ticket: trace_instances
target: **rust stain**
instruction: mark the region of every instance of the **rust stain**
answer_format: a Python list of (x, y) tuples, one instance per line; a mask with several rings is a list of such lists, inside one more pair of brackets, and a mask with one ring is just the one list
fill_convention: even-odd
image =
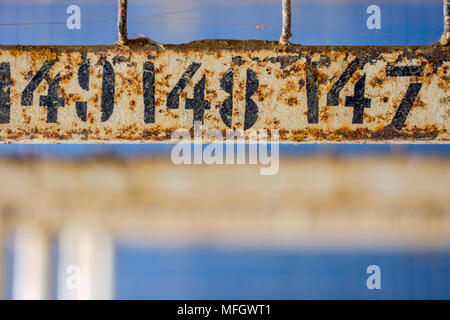
[[(190, 130), (198, 116), (204, 121), (204, 129), (227, 130), (233, 128), (266, 129), (279, 129), (282, 142), (398, 142), (449, 143), (448, 101), (450, 56), (448, 47), (437, 46), (392, 47), (305, 47), (296, 45), (280, 46), (278, 42), (262, 41), (208, 40), (179, 45), (157, 45), (148, 39), (130, 40), (122, 46), (47, 46), (0, 46), (0, 63), (7, 63), (10, 68), (10, 77), (0, 74), (0, 80), (10, 88), (10, 122), (0, 124), (0, 142), (6, 143), (23, 141), (46, 142), (94, 142), (139, 140), (145, 142), (167, 142), (175, 130), (181, 128)], [(366, 80), (363, 90), (357, 88), (364, 76)], [(89, 60), (87, 73), (80, 69)], [(357, 59), (364, 62), (352, 69)], [(25, 93), (27, 85), (32, 92)], [(0, 107), (7, 105), (1, 99)], [(362, 107), (362, 117), (357, 115)]]

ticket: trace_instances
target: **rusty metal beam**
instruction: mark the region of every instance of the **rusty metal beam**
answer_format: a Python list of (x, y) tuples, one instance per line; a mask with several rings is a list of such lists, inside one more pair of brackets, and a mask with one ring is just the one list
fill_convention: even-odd
[(248, 139), (254, 136), (250, 129), (278, 130), (282, 142), (394, 142), (446, 143), (450, 142), (449, 129), (450, 105), (449, 86), (449, 51), (447, 47), (450, 33), (449, 0), (444, 0), (444, 33), (440, 42), (445, 46), (397, 47), (316, 47), (288, 46), (291, 35), (291, 0), (282, 0), (282, 32), (279, 42), (259, 41), (206, 40), (179, 46), (158, 44), (146, 37), (130, 41), (127, 36), (127, 0), (118, 0), (118, 44), (113, 46), (77, 47), (36, 47), (0, 46), (0, 142), (111, 142), (130, 141), (151, 142), (170, 141), (171, 133), (178, 129), (191, 130), (196, 123), (201, 123), (205, 130), (238, 130)]
[(127, 45), (104, 46), (64, 47), (0, 46), (0, 142), (118, 142), (129, 141), (152, 142), (170, 142), (171, 133), (178, 128), (192, 129), (195, 120), (203, 122), (205, 130), (216, 129), (225, 132), (232, 129), (242, 130), (247, 134), (253, 129), (279, 130), (281, 142), (357, 142), (446, 143), (450, 141), (449, 129), (450, 105), (449, 48), (445, 46), (385, 47), (308, 47), (296, 45), (282, 46), (276, 42), (258, 41), (207, 40), (181, 45), (154, 45), (150, 39), (128, 40)]

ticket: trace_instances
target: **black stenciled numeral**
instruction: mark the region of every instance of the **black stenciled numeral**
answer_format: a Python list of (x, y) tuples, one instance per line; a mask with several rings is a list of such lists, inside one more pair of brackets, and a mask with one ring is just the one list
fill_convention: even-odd
[(347, 96), (345, 106), (354, 108), (353, 112), (353, 116), (352, 123), (355, 124), (362, 124), (363, 122), (364, 108), (370, 108), (371, 103), (371, 99), (365, 98), (364, 93), (365, 95), (365, 88), (366, 74), (355, 84), (354, 92), (354, 96)]
[(350, 63), (344, 72), (337, 81), (336, 81), (331, 89), (328, 93), (327, 98), (327, 106), (339, 106), (339, 96), (341, 91), (348, 82), (353, 75), (358, 69), (362, 69), (367, 62), (367, 59), (356, 58)]
[(194, 89), (194, 99), (186, 99), (185, 109), (193, 109), (193, 123), (197, 122), (201, 122), (203, 125), (205, 110), (210, 110), (210, 102), (204, 99), (205, 91), (205, 86), (206, 78), (204, 74), (202, 78), (195, 86)]
[(40, 106), (47, 107), (47, 118), (46, 123), (56, 123), (57, 120), (58, 110), (59, 107), (65, 107), (65, 102), (64, 98), (58, 96), (59, 91), (60, 77), (59, 73), (49, 84), (48, 92), (47, 96), (40, 96)]
[[(258, 108), (256, 103), (252, 100), (252, 96), (256, 93), (259, 87), (259, 81), (255, 72), (249, 69), (247, 70), (245, 111), (244, 120), (244, 130), (251, 128), (258, 118)], [(210, 110), (210, 102), (205, 99), (205, 91), (206, 79), (204, 75), (200, 81), (194, 87), (194, 99), (186, 99), (185, 109), (193, 109), (194, 112), (193, 121), (200, 121), (203, 123), (205, 110)], [(232, 128), (233, 98), (233, 86), (234, 74), (232, 69), (224, 74), (221, 80), (221, 87), (229, 96), (220, 107), (220, 114), (223, 121), (228, 127)], [(187, 85), (201, 66), (199, 63), (192, 63), (182, 76), (168, 96), (167, 105), (167, 109), (178, 109), (180, 96)]]
[(143, 69), (143, 89), (144, 111), (144, 123), (155, 123), (155, 71), (154, 64), (150, 62), (145, 62)]
[(250, 129), (256, 121), (258, 117), (258, 109), (257, 104), (253, 101), (251, 97), (256, 93), (259, 87), (259, 81), (255, 72), (247, 68), (246, 96), (246, 104), (244, 122), (244, 130)]
[(111, 116), (113, 112), (114, 108), (115, 83), (115, 75), (114, 70), (111, 64), (107, 61), (104, 62), (103, 69), (102, 89), (101, 108), (102, 113), (101, 120), (102, 122), (106, 122)]
[[(79, 67), (78, 72), (78, 82), (80, 86), (84, 91), (88, 91), (89, 89), (90, 73), (90, 61), (83, 57), (83, 60)], [(76, 112), (78, 117), (84, 122), (86, 122), (87, 114), (87, 102), (83, 101), (77, 101), (76, 104)]]
[(220, 107), (220, 111), (219, 112), (222, 120), (227, 127), (231, 128), (232, 126), (233, 103), (233, 91), (234, 73), (233, 69), (224, 74), (222, 78), (220, 83), (220, 87), (229, 95)]
[[(210, 102), (205, 99), (205, 94), (206, 78), (204, 74), (202, 78), (194, 87), (194, 95), (193, 99), (188, 98), (186, 99), (185, 110), (193, 109), (193, 123), (197, 122), (201, 122), (203, 125), (205, 110), (210, 110)], [(169, 94), (167, 102), (167, 109), (178, 109), (180, 96), (183, 91), (186, 87), (189, 82), (193, 77), (201, 66), (201, 63), (192, 63), (184, 73), (173, 89)]]
[(391, 77), (415, 76), (423, 76), (424, 71), (422, 66), (393, 66), (389, 63), (386, 68), (386, 76)]
[(408, 88), (405, 96), (402, 102), (397, 110), (395, 115), (391, 123), (392, 126), (398, 130), (401, 130), (404, 125), (409, 114), (413, 104), (420, 91), (422, 87), (422, 83), (411, 83)]
[[(247, 78), (245, 92), (245, 103), (244, 126), (244, 130), (250, 129), (255, 123), (258, 118), (258, 107), (255, 101), (253, 101), (252, 97), (258, 90), (259, 86), (259, 82), (258, 78), (253, 70), (247, 68)], [(227, 127), (232, 128), (233, 108), (233, 91), (234, 71), (230, 70), (224, 74), (220, 82), (220, 86), (229, 96), (223, 103), (220, 107), (220, 116)]]
[[(390, 125), (394, 127), (395, 129), (400, 130), (402, 129), (405, 123), (416, 98), (418, 95), (422, 87), (422, 83), (411, 83), (408, 87), (407, 91), (404, 98), (396, 112), (392, 121)], [(388, 64), (386, 68), (386, 76), (391, 77), (421, 76), (423, 76), (424, 72), (422, 66), (398, 66), (396, 67)]]
[(308, 107), (307, 113), (308, 123), (312, 124), (316, 124), (319, 122), (318, 91), (318, 82), (317, 78), (313, 72), (308, 68), (306, 75), (306, 79), (307, 101), (307, 109)]
[[(257, 91), (259, 87), (259, 81), (255, 72), (250, 69), (247, 69), (247, 74), (246, 85), (244, 125), (244, 130), (250, 129), (254, 124), (258, 118), (258, 107), (252, 98), (252, 97)], [(223, 121), (230, 129), (232, 126), (233, 102), (233, 90), (234, 74), (234, 70), (230, 70), (224, 74), (221, 80), (221, 88), (230, 95), (223, 103), (220, 107), (220, 114)]]
[(171, 92), (169, 93), (167, 101), (167, 108), (170, 109), (178, 109), (179, 107), (179, 101), (180, 95), (187, 85), (192, 78), (198, 70), (200, 68), (201, 64), (197, 63), (192, 63), (181, 77)]
[(34, 92), (39, 85), (44, 79), (54, 64), (55, 64), (56, 60), (47, 60), (40, 69), (33, 77), (26, 87), (22, 93), (21, 98), (21, 102), (22, 106), (31, 106), (33, 103), (33, 98)]
[(306, 80), (307, 102), (307, 113), (308, 123), (313, 124), (317, 124), (319, 121), (319, 105), (318, 96), (319, 80), (315, 71), (318, 67), (323, 66), (330, 66), (330, 58), (326, 55), (321, 55), (320, 60), (321, 61), (315, 62), (308, 61), (306, 73)]
[(21, 102), (23, 106), (30, 106), (33, 104), (33, 100), (34, 92), (45, 78), (49, 86), (48, 89), (48, 94), (45, 96), (40, 96), (39, 105), (47, 108), (47, 116), (46, 123), (56, 123), (57, 119), (58, 111), (58, 107), (65, 107), (65, 102), (64, 98), (58, 96), (59, 91), (60, 77), (60, 73), (53, 79), (49, 79), (47, 76), (51, 68), (55, 64), (56, 60), (47, 60), (43, 65), (37, 73), (35, 74), (22, 93)]
[(10, 68), (10, 63), (0, 63), (0, 124), (6, 124), (10, 122), (10, 87), (11, 83)]

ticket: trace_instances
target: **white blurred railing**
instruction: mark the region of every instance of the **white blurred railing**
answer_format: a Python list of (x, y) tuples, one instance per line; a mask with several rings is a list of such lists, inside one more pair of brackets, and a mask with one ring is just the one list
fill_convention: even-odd
[[(174, 246), (207, 243), (211, 245), (270, 248), (392, 248), (429, 249), (450, 247), (450, 204), (447, 199), (450, 186), (450, 163), (446, 157), (407, 157), (395, 156), (348, 157), (338, 158), (330, 156), (291, 158), (281, 158), (279, 174), (269, 177), (260, 175), (257, 167), (245, 165), (237, 166), (176, 166), (166, 159), (140, 159), (132, 160), (104, 159), (78, 161), (65, 161), (45, 159), (0, 160), (0, 175), (5, 182), (0, 187), (0, 219), (2, 230), (13, 236), (12, 297), (16, 299), (41, 299), (55, 297), (63, 299), (114, 299), (114, 242), (119, 241)], [(52, 292), (49, 274), (57, 272), (57, 292)], [(57, 271), (51, 268), (55, 263), (51, 250), (56, 241), (57, 251)], [(0, 265), (5, 267), (5, 258)]]

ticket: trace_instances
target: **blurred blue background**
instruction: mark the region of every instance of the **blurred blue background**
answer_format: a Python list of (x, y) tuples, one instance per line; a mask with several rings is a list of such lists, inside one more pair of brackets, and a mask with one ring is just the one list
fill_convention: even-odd
[[(125, 299), (331, 299), (378, 299), (383, 298), (406, 299), (449, 299), (450, 250), (443, 249), (430, 252), (420, 252), (412, 250), (371, 250), (367, 252), (337, 251), (288, 251), (202, 247), (198, 246), (174, 249), (151, 247), (145, 248), (119, 243), (116, 249), (116, 298)], [(307, 45), (427, 45), (437, 42), (443, 30), (442, 0), (315, 0), (293, 1), (293, 33), (292, 42)], [(141, 34), (162, 43), (180, 43), (209, 38), (252, 39), (277, 40), (280, 34), (281, 18), (280, 0), (151, 0), (145, 1), (129, 0), (129, 36)], [(117, 41), (116, 22), (117, 0), (1, 0), (0, 5), (0, 44), (47, 45), (82, 45), (111, 44)], [(170, 152), (169, 145), (0, 145), (0, 155), (17, 157), (34, 156), (72, 158), (104, 154), (136, 157), (150, 154), (168, 156)], [(363, 145), (331, 146), (300, 145), (296, 146), (281, 146), (282, 155), (298, 156), (324, 153), (348, 156), (398, 152), (413, 155), (449, 157), (450, 148), (444, 145), (378, 146)], [(382, 291), (368, 291), (365, 285), (366, 278), (365, 269), (369, 264), (378, 264), (382, 270)], [(366, 8), (372, 4), (380, 5), (382, 15), (382, 30), (368, 30), (366, 26)], [(66, 8), (73, 4), (81, 6), (81, 30), (69, 30), (66, 26)]]
[[(122, 275), (117, 280), (117, 298), (138, 299), (146, 298), (155, 299), (448, 299), (450, 279), (450, 252), (445, 252), (364, 251), (357, 252), (347, 251), (320, 251), (230, 250), (213, 248), (169, 249), (136, 249), (119, 246), (117, 258), (118, 274)], [(366, 286), (367, 275), (364, 270), (373, 263), (381, 268), (381, 290), (368, 290)]]
[[(293, 0), (293, 33), (292, 42), (307, 45), (397, 45), (430, 44), (437, 42), (443, 31), (442, 0)], [(162, 43), (183, 43), (208, 38), (279, 40), (281, 24), (281, 0), (129, 0), (128, 23), (129, 35), (142, 34)], [(116, 23), (117, 0), (2, 0), (0, 6), (0, 40), (2, 44), (52, 44), (59, 45), (78, 44), (110, 44), (117, 41)], [(73, 3), (81, 7), (82, 23), (80, 30), (69, 30), (66, 26), (66, 8)], [(368, 5), (378, 5), (381, 10), (381, 30), (367, 30), (366, 21), (369, 16), (366, 12)]]
[[(208, 246), (188, 246), (180, 248), (134, 246), (126, 243), (120, 243), (116, 245), (115, 288), (115, 299), (262, 299), (284, 299), (288, 300), (303, 299), (411, 299), (423, 300), (450, 299), (450, 250), (434, 250), (428, 251), (372, 249), (362, 251), (342, 250), (314, 250), (310, 249), (292, 250), (256, 249), (252, 248), (242, 249)], [(367, 277), (366, 268), (374, 264), (381, 268), (381, 290), (368, 290), (366, 286)], [(9, 247), (7, 273), (12, 274), (13, 249)], [(10, 275), (7, 279), (7, 299), (11, 299), (12, 279)], [(53, 294), (51, 298), (56, 299), (56, 273), (52, 272)], [(56, 243), (53, 256), (57, 256)], [(53, 271), (58, 267), (54, 263)]]

